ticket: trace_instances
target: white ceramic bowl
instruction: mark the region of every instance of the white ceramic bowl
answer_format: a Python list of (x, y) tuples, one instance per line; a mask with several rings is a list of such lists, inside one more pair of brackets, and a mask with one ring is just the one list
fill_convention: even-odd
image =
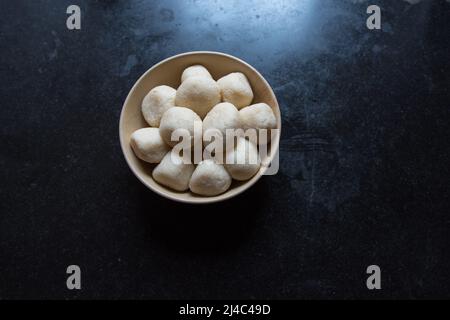
[(200, 52), (189, 52), (170, 57), (158, 63), (145, 72), (137, 81), (130, 91), (123, 106), (120, 118), (119, 131), (121, 147), (126, 160), (133, 173), (143, 184), (153, 191), (167, 198), (177, 201), (188, 203), (211, 203), (229, 199), (241, 193), (256, 183), (267, 169), (267, 166), (262, 166), (257, 174), (248, 181), (233, 181), (229, 190), (220, 195), (211, 197), (199, 196), (189, 191), (183, 192), (178, 192), (157, 183), (152, 177), (152, 171), (155, 166), (144, 162), (136, 157), (130, 145), (130, 136), (136, 130), (148, 126), (141, 113), (141, 103), (145, 95), (153, 88), (160, 85), (167, 85), (177, 89), (180, 84), (182, 71), (191, 65), (200, 64), (207, 68), (215, 80), (231, 72), (241, 72), (246, 75), (252, 87), (254, 95), (253, 103), (266, 102), (273, 110), (277, 120), (278, 135), (272, 139), (268, 155), (269, 161), (263, 161), (269, 163), (276, 154), (279, 144), (281, 129), (281, 117), (278, 103), (271, 87), (259, 72), (249, 64), (237, 58), (227, 54), (216, 52), (198, 51)]

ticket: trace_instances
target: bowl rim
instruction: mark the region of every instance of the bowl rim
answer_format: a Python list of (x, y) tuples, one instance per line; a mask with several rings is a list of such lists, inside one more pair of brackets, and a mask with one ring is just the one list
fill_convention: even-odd
[(271, 150), (276, 150), (271, 152), (268, 158), (268, 162), (270, 163), (279, 151), (279, 143), (281, 136), (281, 111), (275, 94), (270, 84), (257, 69), (241, 59), (229, 54), (215, 51), (189, 51), (168, 57), (155, 64), (147, 70), (137, 79), (132, 87), (129, 91), (121, 109), (119, 120), (119, 140), (122, 152), (128, 166), (139, 181), (150, 190), (167, 199), (182, 203), (195, 204), (209, 204), (224, 201), (234, 197), (242, 193), (252, 187), (264, 174), (268, 169), (267, 165), (263, 167), (257, 172), (257, 176), (246, 182), (245, 187), (236, 192), (227, 193), (227, 190), (225, 193), (212, 197), (201, 197), (189, 199), (184, 199), (154, 188), (145, 181), (130, 162), (127, 156), (126, 150), (123, 141), (123, 126), (124, 110), (137, 86), (147, 75), (159, 66), (172, 60), (185, 56), (202, 54), (222, 56), (235, 60), (249, 68), (257, 74), (268, 88), (280, 116), (277, 120), (278, 135), (276, 137), (275, 141), (271, 140)]

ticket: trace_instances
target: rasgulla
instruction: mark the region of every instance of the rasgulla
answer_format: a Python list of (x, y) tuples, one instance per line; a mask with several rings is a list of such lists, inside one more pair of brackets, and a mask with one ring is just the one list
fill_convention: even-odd
[(141, 107), (142, 113), (146, 121), (150, 126), (155, 127), (159, 127), (160, 120), (165, 111), (174, 106), (175, 102), (176, 90), (166, 85), (154, 87), (144, 98)]
[(208, 70), (203, 66), (201, 65), (194, 65), (185, 69), (182, 74), (181, 78), (181, 82), (183, 82), (188, 78), (196, 76), (200, 76), (210, 78), (212, 79), (212, 77)]
[[(258, 129), (258, 144), (264, 144), (270, 141), (270, 130), (277, 128), (277, 123), (275, 115), (271, 107), (265, 103), (257, 103), (244, 108), (239, 111), (240, 115), (240, 120), (245, 130), (246, 129)], [(259, 140), (259, 129), (266, 129), (268, 134), (266, 141)]]
[(214, 196), (225, 192), (230, 187), (232, 180), (229, 174), (222, 165), (215, 163), (213, 160), (209, 159), (208, 160), (204, 160), (198, 164), (193, 174), (189, 183), (189, 187), (191, 191), (197, 194), (201, 195), (210, 196)]
[(256, 146), (253, 143), (242, 137), (238, 137), (235, 149), (227, 153), (225, 160), (225, 167), (232, 177), (233, 179), (241, 181), (247, 180), (254, 176), (258, 171), (260, 167), (260, 160), (258, 150)]
[(176, 106), (186, 107), (191, 109), (195, 112), (203, 119), (209, 111), (217, 104), (219, 103), (221, 98), (219, 86), (216, 81), (211, 78), (199, 76), (194, 76), (186, 79), (179, 87), (176, 93), (175, 102)]
[(188, 131), (191, 137), (191, 142), (194, 143), (194, 124), (197, 123), (200, 127), (199, 129), (201, 130), (201, 125), (202, 121), (198, 115), (190, 109), (183, 107), (172, 107), (164, 113), (161, 119), (160, 126), (159, 130), (162, 137), (165, 142), (172, 147), (179, 143), (176, 141), (172, 141), (172, 134), (175, 130), (180, 129), (184, 129)]
[(239, 109), (249, 105), (252, 101), (254, 96), (249, 82), (244, 74), (239, 72), (234, 72), (236, 73), (231, 73), (221, 78), (217, 82), (221, 91), (222, 100), (225, 102), (229, 102), (235, 105)]
[(131, 139), (130, 143), (133, 150), (137, 157), (144, 161), (151, 163), (159, 163), (167, 152), (170, 150), (169, 146), (164, 142), (159, 132), (159, 128), (143, 128), (137, 130), (131, 135)]
[(206, 116), (203, 121), (203, 128), (204, 138), (206, 132), (210, 129), (216, 129), (220, 131), (222, 135), (223, 140), (224, 144), (226, 140), (226, 129), (236, 129), (240, 128), (240, 117), (239, 112), (233, 104), (225, 102), (226, 103), (220, 103), (213, 107)]
[(152, 175), (155, 180), (159, 183), (163, 185), (171, 188), (177, 191), (186, 191), (189, 187), (189, 182), (195, 167), (192, 163), (183, 163), (183, 158), (174, 152), (170, 151), (165, 155), (160, 164), (158, 164), (154, 170)]

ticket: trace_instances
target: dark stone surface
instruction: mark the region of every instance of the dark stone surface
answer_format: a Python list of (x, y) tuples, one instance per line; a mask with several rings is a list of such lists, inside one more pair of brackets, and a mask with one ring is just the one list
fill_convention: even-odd
[[(372, 1), (382, 7), (382, 30), (370, 31), (365, 27), (367, 3), (349, 0), (243, 1), (77, 1), (82, 11), (82, 31), (67, 31), (65, 10), (73, 1), (22, 1), (2, 1), (0, 5), (1, 98), (0, 199), (0, 298), (414, 298), (450, 296), (448, 253), (449, 213), (449, 118), (450, 2), (425, 0), (413, 6), (405, 1)], [(253, 189), (230, 201), (210, 206), (188, 206), (164, 200), (141, 185), (128, 168), (121, 153), (118, 136), (118, 121), (122, 103), (135, 80), (152, 65), (171, 55), (192, 50), (216, 50), (236, 55), (256, 67), (274, 87), (282, 109), (281, 170), (277, 176), (264, 177)], [(82, 269), (82, 290), (77, 292), (66, 290), (66, 266), (77, 263)], [(382, 268), (382, 290), (375, 292), (366, 289), (366, 268), (373, 263)]]

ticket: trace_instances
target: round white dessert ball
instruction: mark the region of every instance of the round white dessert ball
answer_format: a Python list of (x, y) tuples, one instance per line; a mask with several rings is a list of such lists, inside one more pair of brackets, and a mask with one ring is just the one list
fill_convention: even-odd
[(211, 78), (199, 76), (194, 76), (186, 79), (179, 87), (176, 93), (175, 102), (176, 106), (186, 107), (191, 109), (195, 112), (203, 119), (209, 111), (217, 104), (219, 103), (221, 98), (220, 91), (218, 84)]
[(176, 130), (180, 129), (184, 129), (188, 131), (190, 135), (192, 144), (194, 141), (194, 126), (196, 125), (200, 126), (198, 130), (201, 130), (202, 121), (198, 115), (190, 109), (183, 107), (172, 107), (164, 113), (162, 117), (160, 122), (160, 126), (159, 130), (162, 138), (169, 146), (175, 146), (180, 141), (172, 141), (172, 133)]
[(184, 191), (188, 190), (189, 186), (189, 182), (194, 171), (195, 167), (192, 163), (184, 163), (182, 157), (174, 152), (168, 152), (164, 157), (161, 162), (156, 167), (153, 171), (152, 175), (155, 181), (165, 186), (173, 189), (177, 191)]
[(213, 196), (218, 195), (227, 191), (231, 184), (232, 178), (222, 165), (215, 163), (213, 160), (209, 159), (208, 160), (204, 160), (198, 164), (194, 172), (193, 173), (189, 183), (189, 187), (191, 191), (197, 194), (207, 196)]
[(142, 160), (151, 163), (159, 163), (165, 155), (171, 148), (163, 141), (158, 128), (143, 128), (137, 130), (131, 135), (130, 142), (132, 148), (136, 156)]
[(144, 118), (149, 125), (153, 127), (159, 127), (161, 117), (167, 110), (175, 105), (175, 101), (176, 91), (174, 88), (164, 85), (153, 88), (145, 97), (142, 102), (141, 108)]
[[(244, 108), (239, 111), (240, 115), (240, 120), (242, 124), (244, 129), (256, 129), (258, 136), (258, 144), (264, 144), (270, 141), (270, 130), (277, 128), (277, 121), (274, 113), (271, 107), (265, 103), (257, 103)], [(259, 138), (261, 128), (267, 130), (267, 136), (265, 141)]]
[(247, 180), (254, 176), (258, 171), (260, 167), (260, 159), (257, 147), (253, 143), (242, 137), (238, 137), (235, 149), (231, 151), (226, 154), (225, 163), (225, 167), (232, 177), (232, 178), (236, 180), (243, 181)]
[(181, 78), (181, 82), (183, 82), (187, 79), (191, 77), (199, 76), (204, 77), (211, 78), (212, 80), (212, 77), (208, 70), (203, 66), (201, 65), (194, 65), (185, 69), (182, 74)]
[(222, 134), (223, 142), (226, 143), (226, 129), (236, 129), (240, 128), (240, 117), (239, 112), (235, 106), (230, 103), (226, 102), (224, 103), (220, 103), (213, 107), (206, 116), (203, 121), (203, 139), (205, 144), (210, 142), (207, 138), (207, 134), (208, 130), (216, 129)]
[(221, 91), (222, 100), (225, 102), (229, 102), (236, 106), (239, 109), (249, 105), (252, 101), (254, 96), (251, 86), (247, 78), (244, 74), (239, 72), (234, 72), (236, 73), (231, 73), (221, 78), (217, 82)]

